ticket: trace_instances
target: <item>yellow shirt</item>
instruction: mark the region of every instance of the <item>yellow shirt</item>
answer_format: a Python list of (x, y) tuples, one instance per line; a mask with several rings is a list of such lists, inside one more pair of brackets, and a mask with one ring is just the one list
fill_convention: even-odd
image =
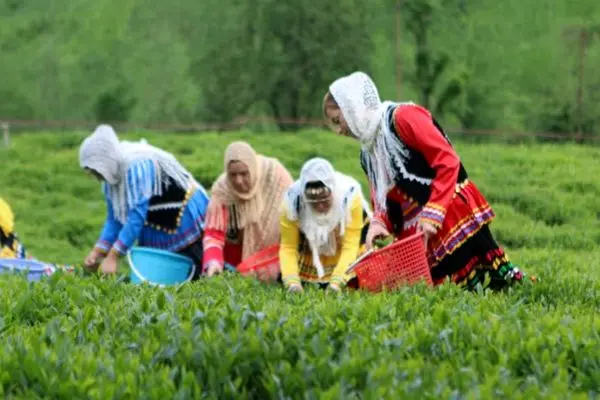
[(8, 203), (4, 199), (0, 197), (0, 228), (4, 233), (7, 236), (13, 232), (14, 228), (14, 215), (12, 210)]
[(7, 245), (8, 246), (4, 246), (0, 247), (0, 259), (7, 259), (22, 258), (19, 252), (19, 250)]
[(345, 228), (344, 236), (340, 238), (338, 233), (338, 247), (335, 256), (319, 256), (325, 271), (325, 277), (319, 278), (312, 262), (312, 255), (307, 240), (301, 240), (301, 233), (298, 221), (293, 221), (288, 218), (285, 204), (280, 217), (281, 236), (280, 253), (279, 253), (282, 277), (284, 284), (288, 286), (294, 283), (306, 282), (317, 283), (325, 283), (336, 282), (342, 286), (355, 276), (353, 272), (348, 276), (345, 272), (349, 266), (364, 250), (364, 240), (361, 240), (363, 230), (368, 228), (368, 219), (363, 208), (362, 198), (355, 194), (351, 204), (351, 221)]
[(26, 258), (26, 253), (18, 238), (14, 232), (14, 215), (12, 210), (8, 203), (4, 199), (0, 198), (0, 258)]

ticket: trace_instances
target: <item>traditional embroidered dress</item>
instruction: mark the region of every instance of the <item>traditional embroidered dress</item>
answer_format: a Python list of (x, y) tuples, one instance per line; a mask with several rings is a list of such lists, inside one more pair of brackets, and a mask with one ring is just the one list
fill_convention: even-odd
[(204, 189), (182, 165), (170, 154), (143, 142), (135, 143), (119, 141), (113, 129), (106, 125), (101, 125), (82, 144), (80, 152), (81, 166), (97, 172), (104, 178), (102, 188), (107, 206), (107, 218), (95, 247), (103, 253), (113, 251), (123, 256), (137, 242), (140, 246), (157, 248), (189, 256), (199, 268), (202, 262), (202, 241), (205, 213), (209, 198)]
[(426, 109), (411, 103), (380, 102), (376, 87), (366, 74), (358, 72), (335, 81), (330, 88), (330, 92), (340, 107), (352, 134), (358, 137), (362, 143), (361, 164), (370, 181), (372, 199), (376, 209), (373, 223), (383, 224), (389, 232), (401, 237), (414, 233), (419, 221), (427, 221), (438, 229), (428, 242), (427, 254), (434, 282), (439, 285), (448, 277), (458, 285), (475, 288), (479, 283), (494, 288), (499, 288), (522, 279), (522, 275), (495, 241), (488, 226), (495, 216), (491, 206), (469, 178), (467, 172), (443, 130)]
[[(301, 172), (301, 176), (288, 191), (282, 206), (280, 260), (282, 277), (285, 287), (299, 283), (329, 284), (334, 282), (341, 286), (345, 285), (355, 277), (354, 271), (346, 275), (347, 268), (365, 251), (365, 243), (371, 212), (358, 182), (352, 178), (335, 171), (329, 162), (323, 159), (316, 158), (307, 162)], [(333, 192), (333, 204), (327, 215), (318, 215), (306, 201), (306, 189), (308, 182), (322, 182)]]
[(278, 160), (258, 155), (246, 142), (232, 142), (226, 150), (224, 160), (225, 172), (231, 161), (240, 161), (248, 167), (251, 181), (251, 190), (247, 193), (238, 193), (228, 180), (226, 172), (219, 177), (211, 189), (211, 198), (207, 213), (204, 243), (204, 271), (210, 263), (218, 263), (222, 268), (226, 263), (234, 267), (244, 259), (263, 249), (278, 243), (280, 235), (277, 213), (285, 192), (293, 182), (291, 175)]

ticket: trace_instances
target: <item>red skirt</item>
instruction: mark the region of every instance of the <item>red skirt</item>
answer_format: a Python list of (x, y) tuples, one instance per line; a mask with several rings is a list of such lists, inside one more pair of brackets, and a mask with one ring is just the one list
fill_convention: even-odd
[[(472, 288), (486, 280), (488, 285), (499, 287), (505, 286), (515, 279), (520, 280), (520, 273), (511, 263), (505, 253), (495, 241), (488, 226), (495, 217), (491, 206), (478, 189), (474, 183), (469, 181), (456, 192), (448, 208), (441, 228), (428, 241), (427, 255), (434, 283), (439, 285), (448, 278), (454, 283)], [(402, 205), (405, 221), (417, 222), (420, 209), (415, 209), (415, 202), (405, 199)], [(416, 229), (416, 224), (410, 222), (410, 227), (406, 226), (400, 237), (405, 237), (414, 233)]]
[(469, 239), (475, 235), (483, 226), (489, 224), (496, 217), (491, 206), (478, 189), (475, 184), (469, 181), (459, 192), (455, 193), (452, 201), (448, 209), (441, 228), (428, 242), (428, 260), (431, 268), (435, 268), (445, 257), (453, 253)]

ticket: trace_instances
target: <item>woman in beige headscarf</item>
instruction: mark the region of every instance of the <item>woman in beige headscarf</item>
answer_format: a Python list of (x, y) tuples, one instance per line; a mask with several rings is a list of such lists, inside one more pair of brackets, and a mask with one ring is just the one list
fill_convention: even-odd
[(257, 154), (249, 144), (240, 141), (231, 143), (225, 151), (224, 164), (225, 171), (214, 184), (211, 190), (211, 199), (208, 207), (205, 226), (203, 271), (209, 276), (222, 272), (224, 267), (234, 268), (244, 259), (265, 248), (278, 243), (280, 238), (278, 211), (285, 192), (294, 183), (291, 175), (278, 160)]

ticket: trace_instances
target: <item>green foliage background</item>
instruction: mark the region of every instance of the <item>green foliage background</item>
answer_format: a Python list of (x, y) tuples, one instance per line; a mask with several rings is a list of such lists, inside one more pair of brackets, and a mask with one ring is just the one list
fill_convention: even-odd
[[(600, 3), (595, 0), (477, 0), (371, 0), (324, 0), (319, 2), (259, 0), (207, 0), (199, 1), (99, 0), (0, 0), (0, 119), (131, 121), (139, 123), (206, 122), (226, 122), (240, 116), (319, 117), (321, 98), (331, 80), (359, 68), (372, 74), (384, 99), (413, 100), (431, 108), (446, 127), (537, 131), (597, 133), (600, 122), (600, 75), (594, 72), (600, 62)], [(578, 124), (576, 96), (579, 73), (579, 51), (576, 27), (586, 28), (590, 34), (585, 53), (582, 120)], [(395, 9), (400, 3), (400, 59), (395, 56)], [(396, 92), (395, 75), (397, 65), (402, 70), (402, 94)], [(294, 128), (281, 122), (279, 129)]]

